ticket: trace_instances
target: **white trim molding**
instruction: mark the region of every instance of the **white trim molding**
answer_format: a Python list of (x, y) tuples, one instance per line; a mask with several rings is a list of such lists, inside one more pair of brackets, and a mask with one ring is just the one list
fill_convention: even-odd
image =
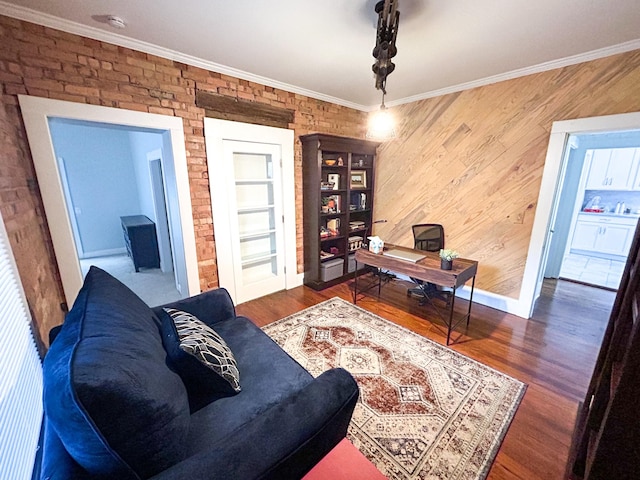
[[(530, 75), (544, 72), (565, 67), (635, 50), (640, 48), (640, 39), (607, 47), (575, 55), (554, 60), (515, 70), (436, 90), (392, 101), (385, 101), (386, 107), (391, 107), (472, 89)], [(375, 105), (367, 107), (366, 111), (372, 111), (378, 109), (379, 105)]]
[[(328, 95), (210, 61), (102, 29), (85, 25), (28, 8), (0, 1), (0, 14), (74, 34), (128, 48), (234, 77), (350, 108), (371, 113), (379, 108), (379, 104), (363, 105), (340, 98)], [(635, 50), (640, 48), (640, 38), (619, 44), (510, 71), (487, 77), (391, 101), (386, 101), (386, 106), (391, 107), (458, 92), (520, 77), (589, 61)]]
[(200, 289), (196, 248), (183, 125), (182, 118), (101, 106), (83, 104), (23, 95), (18, 95), (19, 100), (41, 192), (67, 305), (72, 305), (82, 285), (83, 280), (63, 191), (49, 127), (48, 118), (55, 117), (76, 120), (154, 129), (166, 132), (170, 135), (176, 182), (177, 200), (183, 240), (184, 260), (186, 271), (187, 291), (189, 295), (200, 293)]
[[(515, 299), (480, 289), (475, 286), (473, 294), (473, 302), (511, 314), (518, 316), (523, 316), (519, 314), (520, 310), (519, 301)], [(471, 285), (465, 285), (464, 286), (456, 289), (456, 297), (469, 300), (471, 292)], [(408, 282), (412, 282), (411, 278), (402, 274), (396, 274), (397, 278)]]
[(640, 112), (629, 113), (559, 121), (553, 123), (546, 157), (529, 246), (518, 304), (517, 312), (513, 313), (524, 318), (530, 318), (540, 291), (540, 287), (543, 280), (544, 268), (543, 262), (545, 250), (548, 246), (548, 237), (552, 213), (555, 202), (561, 188), (559, 181), (565, 156), (563, 154), (570, 134), (593, 133), (640, 129)]
[(0, 0), (0, 14), (74, 34), (153, 55), (211, 71), (297, 94), (358, 110), (363, 110), (367, 109), (362, 105), (342, 99), (299, 87), (238, 69), (196, 57), (177, 51), (108, 31), (70, 21), (65, 19), (24, 7), (13, 5)]

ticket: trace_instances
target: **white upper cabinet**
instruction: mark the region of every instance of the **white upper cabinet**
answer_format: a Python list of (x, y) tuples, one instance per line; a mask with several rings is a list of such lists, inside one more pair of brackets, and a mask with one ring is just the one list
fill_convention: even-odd
[(589, 174), (585, 188), (592, 190), (625, 190), (633, 188), (640, 188), (640, 179), (635, 176), (639, 159), (639, 149), (633, 148), (619, 148), (615, 149), (602, 149), (588, 150), (585, 159), (591, 159)]

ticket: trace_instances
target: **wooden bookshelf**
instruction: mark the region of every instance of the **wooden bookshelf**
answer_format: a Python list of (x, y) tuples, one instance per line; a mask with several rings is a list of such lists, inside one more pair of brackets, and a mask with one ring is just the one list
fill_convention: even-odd
[(587, 480), (639, 478), (640, 473), (640, 336), (639, 332), (640, 272), (640, 227), (636, 227), (636, 231), (596, 364), (584, 402), (580, 404), (566, 471), (566, 478)]
[[(380, 143), (350, 138), (320, 134), (301, 136), (303, 151), (303, 193), (304, 259), (305, 264), (304, 283), (317, 290), (342, 282), (351, 276), (349, 257), (351, 252), (349, 240), (358, 237), (365, 239), (370, 234), (373, 218), (373, 204), (376, 148)], [(331, 273), (338, 275), (327, 280), (323, 279), (323, 264), (331, 261)], [(334, 262), (340, 258), (343, 263)]]

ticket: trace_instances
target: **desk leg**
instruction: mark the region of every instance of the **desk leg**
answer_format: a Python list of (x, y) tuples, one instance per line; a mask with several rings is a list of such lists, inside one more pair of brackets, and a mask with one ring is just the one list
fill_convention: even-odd
[(354, 306), (357, 302), (357, 290), (358, 270), (358, 263), (356, 259), (355, 263), (355, 267), (354, 284), (353, 300)]
[(472, 304), (473, 295), (474, 291), (475, 281), (475, 274), (472, 280), (472, 286), (469, 299), (469, 303), (467, 317), (467, 326), (469, 325), (471, 308)]
[(452, 293), (450, 310), (449, 315), (449, 319), (447, 327), (448, 327), (446, 343), (447, 347), (450, 343), (450, 336), (452, 329), (453, 323), (453, 319), (454, 307), (456, 295), (456, 288), (454, 285)]
[(382, 275), (382, 271), (379, 267), (378, 270), (378, 298), (380, 298), (381, 290)]

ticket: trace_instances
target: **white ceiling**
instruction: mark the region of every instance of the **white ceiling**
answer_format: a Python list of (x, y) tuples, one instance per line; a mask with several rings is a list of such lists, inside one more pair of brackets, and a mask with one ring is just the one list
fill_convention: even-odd
[[(375, 0), (113, 0), (0, 0), (0, 13), (174, 59), (180, 61), (363, 110), (369, 110), (380, 104), (381, 93), (375, 89), (371, 66), (374, 60), (371, 53), (375, 43)], [(396, 70), (388, 78), (386, 103), (390, 106), (635, 49), (640, 48), (640, 0), (399, 0), (400, 19), (397, 43)], [(126, 29), (119, 30), (91, 18), (110, 14), (120, 16), (126, 23)]]

